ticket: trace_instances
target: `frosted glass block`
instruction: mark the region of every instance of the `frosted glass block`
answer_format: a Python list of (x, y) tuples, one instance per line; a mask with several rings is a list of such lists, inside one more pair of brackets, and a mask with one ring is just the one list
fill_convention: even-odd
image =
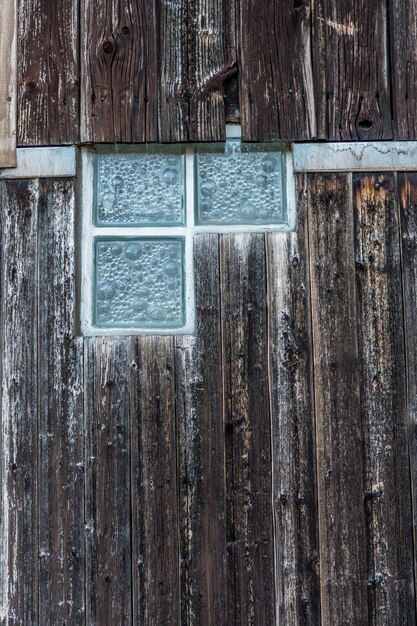
[(95, 250), (94, 261), (95, 269), (94, 292), (93, 296), (95, 325), (100, 327), (161, 328), (180, 328), (184, 323), (184, 238), (165, 238), (137, 237), (111, 238), (97, 237), (94, 244)]
[(246, 144), (237, 139), (228, 139), (225, 144), (212, 144), (198, 147), (195, 154), (196, 168), (196, 223), (202, 225), (245, 225), (286, 224), (288, 220), (285, 189), (285, 154), (272, 144)]
[(141, 226), (167, 226), (184, 224), (185, 195), (184, 190), (184, 155), (182, 146), (143, 146), (139, 147), (119, 147), (112, 150), (98, 149), (95, 158), (95, 225), (111, 226), (124, 226), (128, 225)]

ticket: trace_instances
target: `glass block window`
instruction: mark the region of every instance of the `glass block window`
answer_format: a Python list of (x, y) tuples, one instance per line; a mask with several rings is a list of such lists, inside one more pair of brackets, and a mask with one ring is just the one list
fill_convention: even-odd
[(194, 330), (193, 240), (197, 234), (207, 232), (221, 233), (278, 230), (287, 231), (293, 229), (295, 218), (290, 152), (278, 144), (244, 144), (237, 136), (229, 136), (226, 142), (217, 144), (146, 146), (102, 146), (82, 149), (83, 210), (82, 215), (82, 285), (81, 328), (85, 335), (116, 334), (192, 334)]
[(201, 145), (196, 150), (196, 224), (231, 225), (279, 225), (287, 222), (287, 212), (285, 186), (285, 155), (271, 144), (245, 144), (236, 138), (219, 145)]

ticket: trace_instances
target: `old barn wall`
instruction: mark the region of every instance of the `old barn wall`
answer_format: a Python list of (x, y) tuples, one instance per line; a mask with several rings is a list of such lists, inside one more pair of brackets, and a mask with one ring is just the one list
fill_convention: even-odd
[[(2, 447), (1, 500), (0, 624), (24, 626), (395, 626), (416, 624), (417, 344), (417, 162), (415, 172), (311, 172), (297, 175), (297, 228), (291, 233), (200, 235), (195, 237), (196, 329), (195, 336), (84, 338), (79, 334), (79, 190), (75, 176), (0, 180), (0, 323)], [(417, 0), (345, 0), (333, 4), (325, 0), (150, 0), (146, 2), (110, 0), (18, 0), (17, 142), (20, 147), (98, 142), (213, 141), (225, 138), (225, 120), (236, 119), (232, 94), (238, 80), (243, 137), (248, 140), (416, 140)]]

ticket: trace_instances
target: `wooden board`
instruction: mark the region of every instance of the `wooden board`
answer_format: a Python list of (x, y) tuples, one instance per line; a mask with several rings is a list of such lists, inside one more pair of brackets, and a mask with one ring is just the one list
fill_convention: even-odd
[(356, 272), (358, 299), (358, 332), (360, 360), (362, 425), (365, 437), (367, 522), (369, 535), (368, 556), (368, 574), (370, 597), (370, 622), (376, 626), (387, 626), (393, 624), (413, 624), (416, 620), (414, 590), (414, 573), (410, 473), (408, 443), (408, 426), (406, 382), (405, 373), (399, 222), (397, 207), (396, 180), (394, 174), (374, 175), (358, 175), (354, 176)]
[(391, 75), (393, 99), (393, 116), (395, 137), (400, 140), (412, 140), (417, 138), (417, 49), (416, 43), (417, 39), (417, 0), (389, 0), (389, 14), (391, 53)]
[(368, 611), (366, 568), (367, 544), (364, 501), (364, 485), (365, 473), (363, 451), (363, 426), (360, 407), (355, 278), (354, 231), (350, 176), (329, 174), (317, 175), (308, 175), (308, 219), (310, 254), (311, 307), (312, 313), (316, 431), (317, 477), (320, 548), (321, 608), (322, 624), (364, 624)]
[(93, 3), (86, 0), (80, 0), (83, 19), (81, 38), (82, 79), (81, 100), (81, 140), (85, 142), (151, 142), (157, 140), (158, 134), (157, 101), (158, 93), (158, 31), (159, 23), (154, 0), (138, 3), (131, 0), (124, 2), (120, 0), (99, 0)]
[(292, 140), (305, 140), (317, 137), (316, 120), (316, 109), (311, 47), (315, 44), (311, 40), (311, 0), (300, 0), (296, 2), (292, 0), (265, 0), (256, 2), (244, 0), (240, 8), (240, 28), (239, 32), (240, 48), (239, 62), (240, 74), (240, 92), (241, 114), (243, 136), (247, 141)]
[(320, 623), (320, 604), (316, 476), (314, 404), (311, 349), (312, 348), (306, 217), (307, 211), (305, 188), (306, 177), (298, 176), (299, 215), (296, 233), (267, 234), (267, 255), (269, 326), (270, 379), (272, 416), (274, 489), (273, 496), (274, 507), (276, 600), (278, 613), (277, 622), (283, 626), (297, 626)]
[(346, 0), (342, 2), (329, 2), (325, 0), (318, 0), (314, 5), (313, 32), (313, 62), (315, 69), (315, 86), (318, 126), (318, 136), (334, 141), (345, 140), (374, 140), (389, 139), (393, 137), (391, 104), (390, 79), (387, 68), (389, 64), (388, 27), (386, 5), (378, 0)]
[(180, 578), (178, 506), (177, 429), (175, 411), (175, 392), (174, 341), (172, 337), (159, 338), (141, 337), (133, 344), (129, 359), (131, 375), (132, 410), (131, 414), (132, 476), (131, 492), (132, 526), (133, 624), (180, 624)]
[(38, 347), (38, 407), (39, 501), (38, 508), (39, 530), (39, 623), (48, 626), (65, 623), (82, 626), (85, 620), (84, 482), (83, 361), (83, 340), (74, 338), (75, 306), (75, 247), (74, 228), (75, 206), (75, 179), (41, 180), (39, 189), (38, 230), (39, 241), (38, 264), (39, 280)]
[(416, 531), (417, 527), (417, 348), (415, 340), (417, 325), (417, 173), (398, 173), (398, 191), (400, 208), (403, 280), (405, 339), (406, 376), (407, 384), (407, 415), (409, 440), (411, 488), (412, 492), (414, 553), (414, 572), (417, 571)]
[(7, 167), (14, 167), (16, 163), (16, 135), (17, 113), (17, 0), (3, 0), (1, 8), (0, 25), (0, 74), (1, 78), (0, 87), (0, 168)]
[(180, 487), (182, 615), (181, 624), (189, 626), (196, 624), (224, 623), (227, 607), (226, 549), (226, 530), (225, 507), (226, 495), (225, 472), (225, 448), (222, 391), (222, 362), (219, 265), (219, 235), (200, 235), (195, 238), (194, 254), (196, 294), (196, 337), (178, 337), (176, 353), (177, 402), (179, 437), (179, 453)]
[(38, 624), (38, 582), (39, 578), (38, 521), (38, 423), (37, 419), (38, 387), (37, 363), (38, 355), (38, 326), (36, 322), (38, 310), (37, 283), (37, 246), (39, 181), (5, 181), (0, 184), (0, 199), (2, 232), (1, 279), (1, 346), (0, 350), (2, 379), (1, 412), (2, 422), (1, 437), (2, 449), (6, 453), (2, 460), (2, 561), (1, 570), (2, 623), (8, 615), (16, 615), (21, 624)]
[(30, 2), (19, 2), (18, 22), (19, 26), (18, 49), (18, 145), (57, 145), (77, 142), (79, 138), (79, 54), (78, 50), (79, 30), (79, 0), (34, 0)]
[(132, 353), (131, 343), (134, 339), (124, 338), (85, 339), (85, 381), (84, 385), (86, 433), (86, 490), (87, 574), (87, 624), (109, 626), (132, 626), (132, 578), (131, 493), (130, 366), (129, 358)]
[(259, 626), (269, 626), (275, 622), (274, 549), (272, 498), (271, 418), (268, 373), (268, 328), (266, 294), (265, 242), (263, 235), (231, 235), (221, 237), (221, 261), (220, 265), (222, 310), (222, 361), (224, 388), (223, 395), (225, 416), (226, 488), (226, 514), (228, 585), (228, 610), (226, 622), (230, 624), (255, 624)]

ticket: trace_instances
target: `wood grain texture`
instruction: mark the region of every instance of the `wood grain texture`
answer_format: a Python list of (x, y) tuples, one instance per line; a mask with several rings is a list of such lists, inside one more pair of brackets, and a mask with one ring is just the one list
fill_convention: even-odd
[(367, 520), (370, 539), (368, 548), (369, 564), (368, 576), (370, 593), (370, 623), (379, 626), (394, 624), (414, 624), (416, 620), (415, 607), (410, 471), (408, 447), (408, 422), (406, 399), (400, 245), (395, 175), (354, 175), (354, 185), (356, 268), (358, 299), (358, 332), (361, 363), (361, 404), (365, 443), (366, 465)]
[(400, 207), (401, 243), (403, 278), (404, 308), (405, 338), (406, 375), (407, 385), (407, 414), (409, 433), (410, 472), (411, 480), (413, 517), (414, 561), (414, 572), (417, 572), (417, 538), (416, 534), (417, 526), (417, 347), (414, 340), (417, 330), (417, 173), (402, 174), (398, 173), (398, 191)]
[(320, 553), (321, 601), (322, 624), (336, 625), (367, 624), (368, 607), (366, 569), (366, 529), (364, 495), (364, 482), (363, 427), (360, 409), (354, 245), (354, 230), (350, 180), (349, 175), (313, 175), (308, 175), (308, 224), (309, 232), (315, 399)]
[(275, 623), (274, 556), (272, 494), (271, 422), (268, 371), (268, 327), (266, 297), (265, 243), (263, 235), (233, 235), (221, 237), (221, 259), (222, 339), (225, 424), (228, 571), (228, 610), (226, 622), (230, 624), (265, 626)]
[(25, 625), (38, 623), (38, 493), (37, 477), (38, 473), (38, 423), (37, 414), (38, 392), (37, 362), (38, 328), (36, 321), (38, 312), (37, 275), (38, 256), (37, 245), (39, 181), (5, 181), (0, 184), (0, 197), (2, 221), (1, 328), (2, 387), (1, 400), (2, 432), (2, 450), (6, 452), (2, 460), (2, 592), (1, 623)]
[(0, 85), (0, 168), (7, 167), (15, 167), (16, 163), (17, 87), (17, 0), (3, 0), (1, 8), (0, 25), (0, 74), (1, 78)]
[(82, 60), (81, 127), (81, 141), (108, 142), (156, 142), (158, 135), (157, 103), (158, 91), (158, 20), (155, 1), (142, 2), (114, 0), (99, 0), (93, 3), (86, 0), (81, 0), (83, 21), (82, 28), (81, 56)]
[(175, 410), (175, 394), (174, 341), (172, 337), (139, 337), (130, 356), (132, 404), (131, 424), (132, 434), (132, 486), (131, 490), (132, 522), (133, 624), (180, 624), (180, 576), (179, 553), (178, 490), (177, 447), (177, 434)]
[(287, 234), (281, 233), (267, 235), (268, 303), (270, 312), (269, 321), (271, 405), (272, 414), (274, 491), (273, 497), (275, 520), (275, 567), (277, 608), (278, 612), (277, 622), (283, 626), (300, 626), (320, 623), (320, 585), (318, 555), (318, 522), (316, 483), (314, 401), (312, 373), (312, 348), (308, 270), (307, 230), (305, 222), (307, 212), (305, 186), (306, 177), (298, 176), (298, 205), (299, 215), (296, 233)]
[(182, 625), (192, 626), (196, 624), (221, 624), (225, 622), (227, 613), (226, 542), (225, 500), (226, 496), (225, 473), (225, 448), (222, 397), (222, 369), (219, 268), (219, 235), (197, 235), (194, 244), (195, 281), (196, 287), (196, 337), (178, 337), (176, 354), (177, 404), (179, 435), (180, 498), (181, 538)]
[(73, 179), (58, 180), (41, 180), (39, 190), (40, 197), (38, 222), (39, 244), (39, 292), (38, 337), (39, 355), (38, 359), (39, 455), (39, 561), (40, 565), (39, 622), (46, 626), (60, 624), (84, 625), (85, 619), (84, 478), (83, 368), (83, 340), (74, 338), (75, 294), (75, 249), (74, 226), (75, 204), (75, 183)]
[(318, 136), (333, 140), (370, 140), (389, 139), (393, 138), (390, 86), (386, 4), (377, 0), (347, 0), (338, 3), (319, 0), (314, 5), (313, 34), (313, 51), (316, 83), (315, 88), (317, 106)]
[(105, 338), (86, 339), (84, 360), (85, 366), (85, 381), (84, 385), (86, 432), (86, 513), (87, 535), (87, 624), (105, 626), (132, 626), (131, 517), (130, 414), (131, 397), (130, 390), (130, 343), (134, 340), (127, 338)]
[(267, 0), (260, 2), (245, 0), (241, 3), (239, 32), (240, 48), (239, 58), (241, 115), (243, 138), (249, 141), (290, 140), (305, 140), (317, 137), (315, 95), (311, 48), (311, 0), (301, 0), (297, 2), (290, 0)]
[(417, 0), (389, 0), (389, 16), (391, 51), (391, 77), (393, 93), (393, 115), (395, 138), (401, 140), (417, 139), (417, 48), (415, 44), (417, 40)]
[(19, 22), (18, 46), (18, 145), (57, 145), (77, 142), (79, 138), (79, 54), (78, 49), (79, 27), (78, 19), (79, 7), (78, 0), (33, 0), (29, 2), (19, 0), (18, 24)]

